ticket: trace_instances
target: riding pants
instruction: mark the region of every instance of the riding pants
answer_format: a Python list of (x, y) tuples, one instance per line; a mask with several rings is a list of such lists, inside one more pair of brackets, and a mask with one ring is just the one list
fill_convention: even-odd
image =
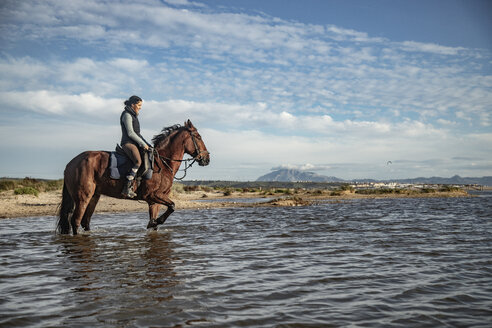
[(127, 177), (126, 175), (127, 180), (132, 180), (134, 179), (136, 175), (138, 170), (142, 163), (142, 161), (140, 153), (138, 146), (135, 145), (131, 143), (127, 143), (123, 145), (122, 144), (122, 148), (127, 155), (132, 161), (134, 165), (130, 171), (128, 172)]

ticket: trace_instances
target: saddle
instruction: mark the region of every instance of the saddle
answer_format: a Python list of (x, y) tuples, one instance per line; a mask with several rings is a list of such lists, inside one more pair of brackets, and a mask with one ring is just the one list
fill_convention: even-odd
[[(126, 175), (133, 166), (133, 162), (131, 160), (126, 154), (118, 143), (114, 152), (110, 152), (110, 159), (109, 163), (110, 177), (113, 179), (125, 179)], [(142, 164), (135, 178), (138, 179), (142, 179), (146, 180), (151, 179), (153, 171), (154, 159), (154, 152), (149, 152), (141, 151)]]

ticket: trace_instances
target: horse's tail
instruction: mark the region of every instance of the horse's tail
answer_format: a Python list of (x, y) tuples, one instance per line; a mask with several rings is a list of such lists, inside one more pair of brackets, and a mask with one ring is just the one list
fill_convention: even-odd
[(71, 226), (70, 221), (71, 217), (74, 207), (74, 201), (68, 190), (66, 183), (64, 183), (63, 188), (62, 196), (62, 200), (59, 207), (58, 219), (57, 224), (57, 231), (61, 234), (69, 234)]

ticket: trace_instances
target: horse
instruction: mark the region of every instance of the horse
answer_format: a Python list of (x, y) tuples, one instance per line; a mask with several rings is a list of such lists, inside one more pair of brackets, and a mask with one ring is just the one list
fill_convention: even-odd
[[(193, 157), (193, 162), (197, 161), (200, 166), (207, 166), (210, 161), (210, 155), (200, 135), (189, 119), (183, 126), (177, 125), (163, 129), (160, 134), (156, 135), (152, 140), (154, 144), (154, 166), (152, 176), (149, 180), (142, 180), (139, 186), (134, 186), (137, 196), (133, 199), (148, 202), (149, 218), (147, 229), (156, 229), (175, 211), (175, 204), (169, 197), (174, 178), (182, 162), (185, 153)], [(73, 158), (66, 166), (64, 173), (64, 182), (61, 201), (58, 214), (57, 231), (61, 234), (70, 234), (70, 227), (75, 236), (81, 225), (86, 231), (90, 231), (90, 221), (101, 195), (117, 198), (125, 198), (121, 193), (125, 179), (111, 179), (109, 167), (110, 153), (106, 151), (85, 151)], [(157, 218), (161, 205), (167, 206), (167, 210)]]

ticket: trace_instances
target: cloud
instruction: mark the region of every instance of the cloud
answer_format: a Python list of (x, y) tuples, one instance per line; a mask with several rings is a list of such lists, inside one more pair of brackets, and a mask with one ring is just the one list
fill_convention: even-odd
[[(21, 3), (18, 8), (6, 6), (9, 22), (23, 28), (6, 28), (7, 33), (25, 33), (23, 37), (44, 40), (60, 37), (87, 42), (107, 50), (104, 60), (80, 57), (72, 61), (37, 63), (30, 58), (23, 61), (4, 60), (5, 65), (14, 64), (20, 70), (4, 69), (19, 79), (18, 86), (28, 79), (30, 86), (55, 80), (69, 84), (73, 93), (113, 94), (119, 90), (152, 91), (154, 100), (158, 92), (182, 99), (252, 102), (268, 102), (278, 104), (276, 111), (312, 111), (316, 108), (343, 107), (348, 103), (365, 108), (364, 115), (371, 115), (372, 106), (379, 110), (397, 112), (404, 117), (413, 113), (428, 117), (437, 113), (451, 110), (463, 113), (462, 117), (485, 122), (482, 118), (492, 100), (489, 90), (492, 86), (492, 81), (480, 73), (469, 74), (477, 64), (465, 49), (448, 47), (411, 41), (396, 43), (383, 39), (371, 38), (365, 33), (333, 26), (302, 24), (265, 16), (236, 13), (178, 9), (151, 2), (139, 3), (124, 1), (118, 3), (72, 2), (55, 3), (48, 1), (29, 6)], [(131, 53), (135, 56), (146, 57), (145, 49), (137, 50), (141, 47), (151, 47), (156, 54), (164, 54), (166, 59), (150, 64), (147, 59), (117, 57), (122, 53)], [(431, 56), (444, 54), (453, 59), (449, 63), (435, 64), (431, 58), (414, 56), (417, 51)], [(39, 73), (32, 79), (22, 75), (31, 65)], [(89, 25), (102, 32), (84, 34)], [(40, 28), (52, 31), (37, 33)], [(1, 82), (6, 86), (11, 80)], [(142, 13), (136, 17), (132, 12)], [(97, 19), (102, 15), (108, 19)], [(50, 15), (58, 19), (49, 19)]]
[[(422, 159), (429, 158), (470, 157), (487, 159), (486, 145), (492, 143), (492, 137), (479, 134), (455, 136), (451, 133), (417, 122), (408, 122), (392, 126), (384, 134), (378, 135), (359, 131), (357, 126), (347, 124), (346, 131), (326, 135), (304, 136), (290, 133), (277, 134), (271, 126), (258, 131), (250, 127), (241, 129), (225, 128), (221, 123), (214, 128), (213, 117), (197, 117), (190, 115), (202, 136), (213, 158), (213, 163), (209, 170), (193, 173), (190, 177), (222, 179), (231, 178), (240, 176), (244, 179), (255, 179), (259, 176), (258, 171), (266, 172), (280, 163), (295, 163), (287, 167), (293, 167), (348, 179), (360, 177), (379, 177), (376, 169), (382, 169), (388, 160), (393, 160), (392, 172), (402, 177), (408, 177), (410, 172), (418, 172), (419, 168), (429, 173), (437, 167), (443, 171), (443, 167), (456, 168), (455, 162), (427, 163)], [(11, 137), (15, 135), (16, 143), (33, 148), (50, 148), (45, 153), (64, 151), (68, 160), (77, 153), (86, 149), (113, 149), (120, 136), (118, 117), (121, 109), (119, 105), (120, 99), (104, 99), (89, 95), (66, 96), (51, 93), (47, 99), (51, 99), (61, 110), (48, 112), (47, 116), (55, 118), (61, 115), (69, 115), (71, 119), (65, 122), (53, 119), (30, 118), (22, 128), (4, 126), (0, 135), (0, 150), (10, 146)], [(190, 104), (182, 101), (171, 103), (145, 102), (141, 118), (144, 136), (149, 139), (163, 127), (184, 121), (182, 110), (190, 114), (194, 106), (208, 108), (206, 104)], [(488, 162), (477, 162), (476, 166), (468, 165), (469, 169), (460, 172), (472, 172)], [(115, 103), (113, 112), (101, 116), (100, 112), (108, 108), (111, 102)], [(95, 109), (91, 112), (86, 111), (83, 104), (92, 104)], [(104, 129), (95, 125), (102, 116)], [(174, 110), (170, 113), (163, 109), (165, 105)], [(24, 95), (18, 99), (40, 97)], [(414, 162), (402, 166), (405, 160)], [(302, 159), (303, 163), (296, 163), (296, 159)], [(454, 144), (451, 151), (448, 144)], [(36, 101), (23, 106), (36, 104)], [(44, 109), (48, 104), (41, 103)], [(338, 125), (344, 122), (333, 122)], [(179, 102), (181, 107), (175, 106)]]
[(204, 7), (205, 5), (201, 3), (197, 2), (190, 1), (186, 0), (163, 0), (167, 3), (171, 5), (180, 6), (189, 6)]
[(57, 2), (53, 1), (18, 3), (6, 5), (3, 9), (6, 24), (22, 26), (22, 29), (5, 28), (7, 38), (11, 40), (23, 38), (40, 39), (65, 38), (79, 40), (86, 42), (119, 47), (127, 45), (147, 46), (174, 51), (172, 48), (191, 53), (198, 52), (203, 56), (214, 58), (230, 57), (245, 62), (278, 63), (300, 63), (307, 64), (314, 59), (334, 62), (348, 59), (361, 62), (372, 61), (376, 59), (367, 46), (361, 49), (351, 46), (342, 46), (342, 42), (361, 43), (371, 46), (397, 48), (404, 51), (451, 55), (459, 55), (464, 49), (410, 41), (392, 44), (388, 39), (370, 37), (367, 33), (331, 25), (327, 26), (310, 24), (302, 24), (262, 15), (249, 15), (245, 13), (204, 11), (200, 3), (183, 0), (166, 1), (177, 6), (194, 6), (194, 11), (170, 7), (162, 3), (125, 1), (104, 3), (87, 0), (85, 1)]
[(440, 118), (436, 122), (442, 125), (446, 125), (451, 126), (458, 124), (456, 122)]
[[(201, 3), (184, 0), (103, 2), (87, 0), (63, 1), (47, 1), (8, 2), (0, 9), (0, 41), (5, 50), (0, 56), (0, 96), (4, 102), (1, 109), (7, 118), (1, 125), (35, 124), (58, 122), (60, 134), (43, 135), (45, 143), (61, 145), (62, 133), (82, 132), (71, 127), (79, 122), (88, 131), (104, 125), (115, 127), (114, 134), (118, 135), (118, 120), (123, 100), (135, 93), (144, 99), (141, 121), (147, 139), (163, 127), (191, 119), (208, 138), (217, 158), (216, 171), (240, 174), (239, 168), (258, 166), (265, 170), (285, 162), (301, 168), (336, 170), (341, 166), (348, 169), (338, 171), (346, 177), (364, 169), (363, 162), (374, 168), (390, 159), (417, 159), (472, 155), (488, 158), (484, 151), (489, 143), (492, 78), (488, 74), (491, 54), (482, 51), (412, 41), (396, 42), (383, 38), (375, 38), (367, 33), (331, 25), (305, 24), (260, 14), (248, 14), (235, 9), (204, 7)], [(440, 162), (440, 169), (453, 164)], [(99, 139), (87, 139), (87, 143), (96, 143)], [(485, 167), (481, 161), (474, 167)]]
[(315, 165), (308, 163), (304, 164), (297, 164), (299, 165), (293, 164), (284, 164), (277, 166), (271, 168), (272, 171), (284, 169), (292, 169), (304, 171), (325, 171), (331, 169), (332, 167), (328, 165)]
[(76, 119), (84, 119), (84, 117), (106, 117), (122, 111), (121, 99), (105, 99), (89, 93), (74, 95), (65, 94), (44, 90), (36, 91), (17, 92), (13, 91), (7, 92), (1, 92), (0, 96), (3, 100), (5, 108), (10, 108), (22, 111), (27, 111), (50, 116), (71, 116), (76, 115)]
[(467, 50), (461, 47), (449, 47), (431, 43), (424, 43), (412, 41), (405, 41), (401, 43), (401, 49), (406, 51), (415, 52), (425, 52), (442, 55), (456, 55), (460, 52)]
[[(154, 128), (161, 128), (156, 126), (157, 122), (179, 123), (189, 118), (204, 125), (221, 127), (229, 131), (238, 129), (243, 130), (259, 129), (277, 132), (284, 134), (314, 137), (349, 140), (360, 138), (370, 138), (374, 140), (389, 138), (397, 139), (408, 138), (441, 138), (448, 134), (446, 130), (439, 129), (430, 124), (414, 120), (406, 120), (395, 123), (380, 121), (336, 120), (328, 115), (313, 115), (293, 114), (285, 111), (277, 112), (262, 103), (246, 105), (209, 102), (199, 102), (180, 100), (157, 101), (144, 99), (144, 105), (140, 120), (145, 124)], [(92, 93), (72, 94), (67, 94), (46, 90), (37, 91), (13, 91), (1, 92), (0, 96), (4, 102), (4, 108), (10, 108), (49, 116), (73, 118), (85, 120), (97, 119), (98, 121), (111, 123), (122, 110), (122, 103), (124, 99), (100, 97)]]
[(329, 37), (337, 41), (341, 41), (364, 42), (376, 42), (374, 43), (386, 42), (387, 40), (383, 38), (369, 37), (367, 33), (354, 30), (348, 29), (343, 28), (332, 25), (326, 27), (326, 32)]

